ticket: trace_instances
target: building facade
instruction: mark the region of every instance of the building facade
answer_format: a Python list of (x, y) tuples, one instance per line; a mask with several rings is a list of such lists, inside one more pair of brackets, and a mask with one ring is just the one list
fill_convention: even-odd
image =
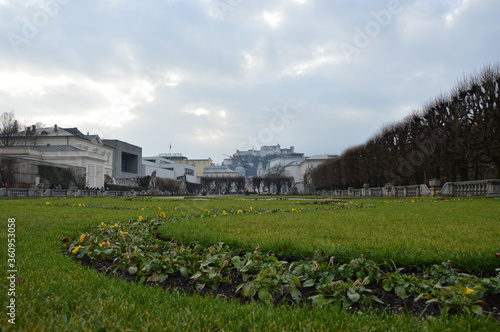
[(85, 135), (76, 128), (61, 128), (54, 124), (54, 127), (38, 128), (34, 126), (28, 127), (26, 131), (21, 132), (17, 135), (18, 141), (17, 145), (9, 147), (2, 148), (3, 152), (28, 158), (32, 158), (57, 164), (73, 166), (84, 167), (86, 171), (86, 186), (91, 187), (103, 187), (104, 183), (105, 175), (112, 176), (113, 162), (113, 148), (104, 145), (98, 135)]
[(294, 183), (297, 188), (298, 192), (303, 192), (305, 188), (305, 183), (311, 183), (311, 179), (306, 180), (306, 178), (314, 168), (326, 161), (326, 160), (331, 159), (337, 156), (333, 154), (327, 154), (323, 155), (315, 155), (310, 157), (288, 156), (283, 156), (270, 160), (270, 167), (280, 166), (283, 167), (284, 175), (289, 176), (294, 178)]
[(207, 167), (214, 166), (213, 162), (211, 158), (203, 159), (190, 159), (184, 156), (180, 153), (165, 153), (159, 155), (161, 156), (172, 161), (177, 164), (183, 164), (190, 165), (196, 167), (196, 175), (199, 177), (203, 176), (204, 168)]
[(103, 139), (102, 141), (104, 145), (113, 149), (112, 172), (111, 176), (115, 179), (133, 179), (145, 176), (145, 170), (142, 161), (142, 148), (119, 140)]
[(176, 163), (171, 160), (166, 158), (162, 156), (154, 156), (152, 157), (143, 157), (142, 162), (146, 175), (150, 175), (156, 170), (156, 176), (160, 178), (166, 178), (170, 179), (179, 180), (184, 176), (186, 177), (186, 181), (190, 183), (200, 183), (196, 174), (196, 167), (189, 165)]

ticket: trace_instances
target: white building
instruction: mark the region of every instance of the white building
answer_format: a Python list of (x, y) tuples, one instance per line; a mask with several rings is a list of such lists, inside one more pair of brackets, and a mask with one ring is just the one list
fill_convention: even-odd
[(196, 174), (196, 167), (191, 165), (174, 163), (174, 161), (167, 159), (161, 156), (155, 156), (153, 157), (143, 157), (142, 162), (146, 175), (151, 175), (156, 170), (156, 176), (160, 178), (165, 178), (177, 180), (180, 180), (181, 177), (186, 176), (186, 181), (192, 183), (200, 183)]
[(85, 135), (76, 128), (59, 128), (56, 124), (54, 127), (44, 128), (28, 127), (26, 131), (19, 133), (15, 138), (19, 138), (17, 145), (8, 147), (1, 147), (1, 153), (11, 156), (16, 156), (49, 162), (56, 164), (85, 167), (86, 171), (86, 186), (91, 187), (103, 187), (105, 174), (111, 176), (112, 172), (113, 149), (104, 145), (98, 135)]
[(288, 156), (282, 156), (274, 159), (270, 161), (270, 167), (272, 168), (278, 165), (283, 167), (285, 172), (284, 175), (293, 177), (296, 187), (299, 192), (304, 192), (304, 178), (306, 174), (310, 174), (311, 170), (324, 162), (329, 159), (335, 158), (337, 156), (333, 154), (326, 154), (324, 155), (315, 155), (310, 157)]

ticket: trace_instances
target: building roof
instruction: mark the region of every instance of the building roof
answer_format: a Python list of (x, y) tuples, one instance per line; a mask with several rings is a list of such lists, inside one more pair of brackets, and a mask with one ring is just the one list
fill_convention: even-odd
[(203, 171), (209, 173), (238, 173), (230, 169), (226, 166), (210, 166), (208, 167), (204, 167)]
[(315, 155), (308, 157), (307, 157), (304, 159), (311, 160), (325, 160), (334, 158), (338, 155), (330, 154), (325, 154), (321, 155)]
[(33, 136), (46, 137), (76, 137), (84, 139), (102, 144), (100, 138), (98, 135), (84, 135), (77, 127), (71, 128), (61, 128), (56, 125), (52, 127), (38, 128), (34, 126), (26, 128), (28, 130), (18, 133), (22, 136)]
[(237, 166), (239, 167), (236, 167), (234, 171), (240, 173), (245, 174), (246, 172), (245, 168), (241, 166)]

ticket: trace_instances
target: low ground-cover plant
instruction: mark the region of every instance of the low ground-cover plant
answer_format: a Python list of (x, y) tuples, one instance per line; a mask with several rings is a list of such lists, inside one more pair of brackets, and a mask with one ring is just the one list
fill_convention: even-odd
[[(259, 246), (253, 251), (241, 255), (222, 242), (208, 247), (200, 244), (185, 244), (158, 238), (157, 228), (170, 221), (162, 211), (154, 218), (145, 218), (141, 216), (119, 223), (102, 223), (81, 235), (68, 246), (67, 252), (77, 258), (94, 261), (105, 260), (112, 263), (107, 271), (125, 271), (137, 281), (164, 282), (171, 276), (179, 275), (189, 280), (200, 291), (207, 287), (215, 290), (223, 284), (237, 284), (235, 295), (250, 299), (258, 299), (263, 302), (270, 302), (279, 298), (289, 297), (288, 303), (297, 303), (305, 300), (317, 305), (336, 303), (348, 308), (354, 305), (371, 306), (376, 303), (384, 304), (383, 300), (373, 293), (373, 288), (380, 287), (387, 292), (394, 292), (401, 299), (411, 298), (426, 304), (438, 303), (445, 312), (470, 313), (482, 315), (486, 296), (498, 295), (500, 291), (500, 276), (485, 278), (460, 273), (451, 267), (450, 262), (429, 267), (423, 275), (402, 274), (402, 269), (391, 270), (386, 263), (380, 264), (363, 257), (342, 264), (336, 262), (333, 256), (326, 260), (320, 260), (288, 262), (277, 258), (272, 251), (262, 252)], [(222, 213), (233, 214), (253, 213), (253, 209), (245, 211), (239, 210)], [(210, 209), (207, 214), (215, 213)], [(307, 298), (302, 297), (306, 292)]]

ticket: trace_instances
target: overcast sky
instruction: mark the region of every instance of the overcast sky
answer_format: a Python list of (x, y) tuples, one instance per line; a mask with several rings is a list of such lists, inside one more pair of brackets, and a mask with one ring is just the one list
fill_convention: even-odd
[(441, 93), (447, 93), (463, 75), (476, 72), (485, 64), (496, 64), (500, 58), (500, 0), (415, 0), (411, 1), (369, 0), (135, 0), (58, 0), (28, 1), (0, 0), (0, 113), (14, 111), (16, 117), (26, 124), (42, 122), (49, 126), (72, 127), (109, 139), (118, 139), (142, 147), (144, 157), (167, 152), (181, 153), (190, 158), (211, 158), (219, 164), (226, 154), (267, 145), (295, 146), (295, 150), (307, 154), (340, 153), (348, 147), (363, 143), (385, 124), (402, 119), (413, 110), (417, 110)]

